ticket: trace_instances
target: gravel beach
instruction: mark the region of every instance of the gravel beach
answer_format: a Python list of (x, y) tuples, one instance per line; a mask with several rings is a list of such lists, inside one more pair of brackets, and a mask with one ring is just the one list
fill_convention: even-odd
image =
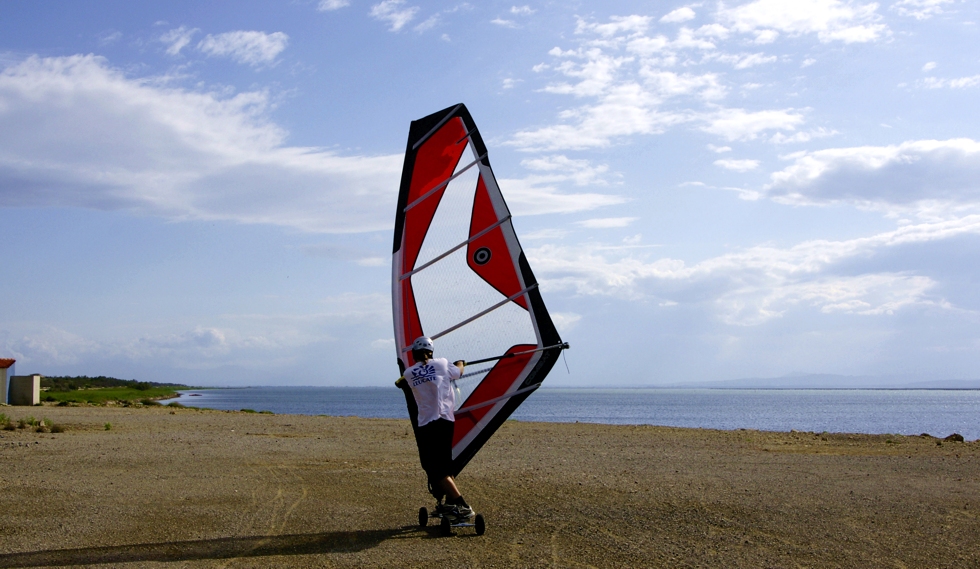
[(66, 428), (61, 434), (22, 429), (0, 432), (0, 568), (69, 566), (124, 567), (969, 567), (980, 567), (980, 443), (948, 441), (922, 436), (717, 431), (641, 426), (507, 422), (458, 478), (466, 499), (487, 518), (487, 532), (478, 538), (469, 527), (442, 538), (436, 525), (418, 527), (417, 508), (431, 505), (408, 420), (260, 414), (189, 409), (45, 406), (0, 408), (10, 418), (45, 417)]

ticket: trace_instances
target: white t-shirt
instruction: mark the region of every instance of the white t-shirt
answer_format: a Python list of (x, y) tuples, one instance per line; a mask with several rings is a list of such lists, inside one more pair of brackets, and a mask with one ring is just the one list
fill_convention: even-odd
[(459, 379), (461, 375), (459, 369), (445, 358), (430, 359), (426, 364), (417, 363), (406, 370), (404, 376), (412, 389), (418, 408), (418, 427), (440, 418), (454, 421), (455, 395), (451, 380)]

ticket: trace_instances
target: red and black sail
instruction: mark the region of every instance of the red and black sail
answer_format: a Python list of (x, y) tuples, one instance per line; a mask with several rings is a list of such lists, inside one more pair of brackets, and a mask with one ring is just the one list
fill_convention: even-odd
[(424, 335), (434, 339), (437, 356), (483, 363), (468, 365), (459, 386), (453, 447), (454, 474), (458, 474), (495, 431), (543, 380), (558, 359), (563, 344), (542, 300), (537, 283), (513, 229), (509, 211), (492, 172), (485, 144), (465, 105), (459, 104), (412, 122), (407, 145), (396, 214), (392, 270), (392, 294), (397, 355), (406, 367), (414, 364), (409, 347), (414, 339)]

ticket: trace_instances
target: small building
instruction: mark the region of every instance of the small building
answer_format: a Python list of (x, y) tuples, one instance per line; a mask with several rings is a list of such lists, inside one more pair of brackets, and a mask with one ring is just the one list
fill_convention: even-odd
[(33, 406), (40, 403), (40, 390), (41, 374), (33, 374), (24, 376), (11, 376), (10, 380), (9, 397), (9, 405)]
[(0, 358), (0, 404), (6, 404), (8, 400), (8, 378), (14, 374), (14, 365), (16, 360), (4, 358)]

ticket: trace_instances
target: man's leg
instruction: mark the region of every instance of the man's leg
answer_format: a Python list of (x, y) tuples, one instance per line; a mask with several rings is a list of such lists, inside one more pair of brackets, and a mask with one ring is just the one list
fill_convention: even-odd
[(447, 476), (439, 481), (448, 498), (454, 500), (458, 499), (461, 495), (456, 485), (452, 476)]

